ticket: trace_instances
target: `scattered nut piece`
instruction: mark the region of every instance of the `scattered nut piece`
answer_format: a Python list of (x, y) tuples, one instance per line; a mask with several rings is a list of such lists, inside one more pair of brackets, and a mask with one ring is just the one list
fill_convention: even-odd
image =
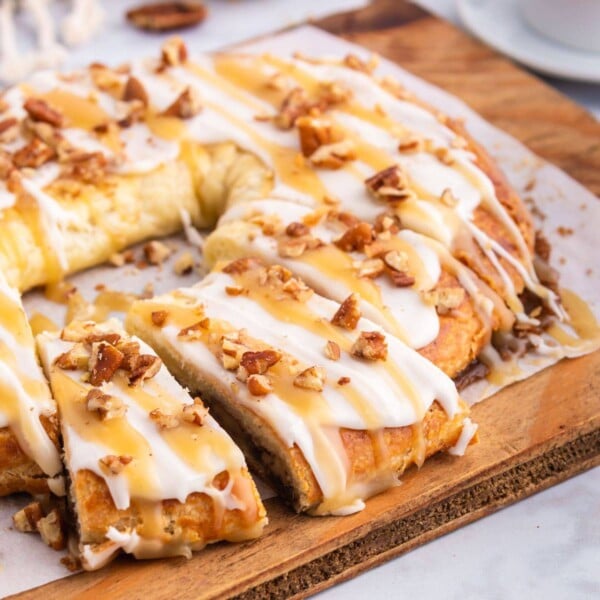
[(40, 502), (34, 501), (15, 513), (12, 518), (16, 529), (21, 532), (37, 532), (37, 524), (44, 515)]
[(402, 271), (397, 271), (390, 268), (387, 273), (395, 287), (408, 287), (412, 286), (415, 282), (415, 278), (407, 273)]
[(458, 203), (458, 199), (455, 197), (450, 188), (445, 188), (440, 197), (440, 201), (447, 207), (454, 208)]
[(228, 285), (226, 286), (225, 287), (225, 291), (227, 295), (232, 296), (239, 296), (243, 294), (247, 291), (246, 289), (240, 286), (236, 286)]
[(299, 117), (309, 114), (313, 105), (309, 102), (308, 97), (304, 89), (297, 87), (290, 91), (284, 99), (280, 108), (279, 114), (275, 116), (274, 123), (278, 128), (286, 130), (292, 128)]
[(410, 136), (401, 141), (398, 146), (399, 152), (410, 153), (415, 153), (424, 151), (425, 145), (423, 139), (419, 137), (414, 136)]
[(58, 509), (54, 508), (44, 517), (37, 522), (37, 528), (43, 541), (50, 547), (55, 550), (61, 550), (66, 547), (67, 539), (65, 532), (65, 525), (59, 513)]
[(341, 356), (341, 351), (339, 346), (336, 342), (329, 340), (325, 347), (325, 356), (329, 359), (335, 361), (339, 360)]
[(160, 241), (153, 240), (145, 244), (143, 249), (146, 258), (149, 263), (153, 265), (160, 265), (171, 255), (172, 251), (170, 248)]
[(26, 145), (15, 152), (12, 158), (14, 165), (18, 168), (37, 168), (41, 166), (56, 157), (56, 153), (54, 149), (49, 146), (38, 138), (34, 138)]
[(147, 92), (140, 80), (134, 76), (130, 76), (126, 82), (123, 93), (123, 100), (127, 102), (134, 100), (140, 101), (145, 107), (148, 106), (149, 100)]
[(300, 302), (306, 302), (314, 293), (314, 291), (298, 278), (292, 277), (283, 284), (282, 290)]
[(371, 225), (365, 222), (361, 222), (351, 227), (338, 239), (334, 241), (335, 245), (342, 250), (346, 252), (359, 251), (363, 251), (365, 247), (373, 242), (374, 237), (374, 233)]
[(167, 310), (159, 310), (157, 311), (151, 311), (151, 317), (152, 323), (160, 328), (164, 324), (169, 314)]
[(373, 361), (378, 360), (386, 360), (388, 351), (387, 344), (384, 334), (375, 331), (373, 332), (361, 332), (360, 335), (354, 343), (351, 349), (351, 354), (356, 357), (362, 358)]
[(299, 373), (295, 378), (293, 382), (294, 386), (301, 388), (320, 392), (323, 390), (326, 378), (326, 372), (324, 368), (319, 366), (312, 366)]
[(305, 236), (310, 234), (310, 230), (304, 223), (298, 222), (293, 222), (288, 224), (285, 230), (286, 235), (290, 237), (296, 238)]
[(247, 351), (243, 353), (240, 362), (240, 367), (244, 368), (248, 375), (259, 374), (265, 374), (269, 368), (276, 364), (281, 358), (281, 353), (270, 349), (259, 351)]
[(350, 53), (344, 57), (344, 65), (354, 70), (360, 71), (371, 75), (376, 68), (379, 63), (379, 59), (377, 55), (374, 54), (370, 56), (368, 62), (363, 60), (354, 54)]
[(204, 420), (208, 414), (208, 409), (205, 407), (200, 398), (194, 398), (194, 403), (190, 405), (185, 405), (182, 410), (182, 420), (199, 426), (203, 425)]
[(10, 117), (0, 121), (0, 143), (10, 143), (17, 139), (19, 132), (19, 123), (16, 118)]
[(105, 382), (109, 381), (120, 367), (123, 360), (123, 354), (115, 347), (109, 343), (103, 341), (93, 343), (88, 367), (90, 374), (89, 381), (91, 385), (98, 386)]
[(194, 267), (194, 258), (191, 252), (187, 251), (179, 256), (176, 260), (173, 267), (175, 273), (179, 276), (187, 275), (191, 273)]
[(408, 182), (406, 176), (399, 165), (393, 165), (365, 179), (365, 184), (369, 190), (377, 197), (386, 201), (391, 202), (403, 201), (415, 194), (408, 188)]
[(446, 147), (441, 147), (435, 149), (433, 153), (439, 161), (448, 166), (454, 164), (454, 158), (450, 149)]
[(119, 398), (103, 393), (99, 388), (92, 388), (88, 393), (86, 397), (86, 404), (87, 410), (98, 413), (100, 419), (104, 421), (122, 417), (127, 413), (127, 407)]
[(296, 258), (304, 254), (307, 248), (307, 243), (306, 239), (300, 238), (293, 238), (291, 239), (283, 238), (278, 241), (278, 253), (281, 258)]
[(318, 167), (332, 169), (339, 169), (347, 162), (356, 159), (356, 154), (354, 144), (351, 139), (346, 139), (340, 141), (319, 146), (309, 157), (312, 164)]
[(157, 424), (160, 429), (172, 429), (180, 425), (180, 421), (177, 415), (165, 413), (159, 409), (153, 409), (149, 414), (150, 419)]
[(101, 469), (107, 474), (117, 475), (121, 473), (126, 466), (132, 461), (132, 456), (125, 456), (107, 455), (99, 460), (99, 465)]
[(370, 258), (372, 259), (367, 259), (360, 262), (358, 272), (359, 277), (376, 278), (383, 273), (384, 269), (384, 262), (379, 258)]
[(152, 378), (158, 374), (162, 365), (161, 359), (157, 356), (150, 354), (140, 354), (135, 362), (135, 366), (131, 371), (129, 378), (129, 385), (135, 385)]
[(314, 117), (305, 115), (298, 118), (295, 124), (298, 129), (301, 150), (303, 155), (308, 158), (312, 156), (319, 147), (333, 143), (333, 135), (330, 120), (323, 118)]
[(342, 303), (331, 320), (332, 324), (351, 330), (355, 329), (361, 317), (361, 313), (359, 306), (358, 297), (354, 294), (350, 294)]
[(340, 386), (348, 385), (351, 381), (350, 377), (344, 376), (342, 377), (340, 377), (337, 382)]
[(426, 302), (435, 306), (438, 313), (444, 315), (459, 307), (465, 299), (465, 289), (458, 287), (449, 287), (430, 290), (422, 293), (423, 298)]
[(24, 102), (23, 107), (25, 110), (34, 121), (39, 121), (47, 123), (54, 127), (61, 128), (64, 124), (64, 119), (63, 115), (54, 109), (44, 100), (30, 97)]
[(407, 253), (402, 251), (395, 250), (391, 250), (386, 253), (383, 257), (385, 264), (391, 269), (401, 272), (407, 272), (409, 268), (409, 258)]
[(272, 391), (272, 387), (271, 383), (269, 379), (266, 375), (257, 374), (253, 374), (248, 377), (247, 382), (248, 389), (250, 393), (255, 396), (263, 396), (268, 394)]
[(196, 90), (188, 86), (181, 93), (170, 106), (166, 108), (162, 114), (166, 116), (176, 117), (182, 119), (189, 119), (195, 116), (201, 112), (202, 106), (200, 98)]
[(55, 361), (56, 366), (64, 370), (87, 370), (90, 357), (90, 353), (82, 343), (75, 343), (71, 349), (57, 357)]

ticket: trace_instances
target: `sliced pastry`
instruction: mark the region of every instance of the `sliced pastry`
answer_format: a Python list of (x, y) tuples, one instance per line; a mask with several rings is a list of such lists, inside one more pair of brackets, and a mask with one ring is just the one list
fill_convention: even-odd
[(45, 378), (37, 361), (34, 339), (18, 292), (9, 286), (0, 271), (0, 496), (17, 492), (44, 493), (50, 490), (58, 494), (62, 493), (62, 464), (60, 460), (56, 406)]
[(125, 334), (118, 322), (74, 322), (59, 333), (43, 333), (37, 339), (41, 359), (60, 410), (65, 462), (70, 480), (69, 498), (77, 523), (81, 561), (86, 570), (98, 569), (121, 551), (143, 558), (181, 555), (186, 556), (210, 543), (221, 540), (240, 541), (258, 537), (266, 523), (265, 511), (240, 451), (228, 435), (214, 420), (198, 397), (192, 398), (175, 381), (152, 350), (140, 340)]
[(474, 433), (466, 405), (461, 401), (452, 381), (437, 367), (382, 328), (363, 317), (354, 295), (341, 304), (320, 296), (281, 265), (266, 266), (254, 259), (241, 259), (225, 265), (197, 285), (132, 305), (125, 327), (151, 344), (181, 382), (209, 402), (211, 409), (244, 450), (251, 465), (270, 478), (298, 511), (309, 511), (315, 514), (347, 514), (362, 508), (366, 498), (396, 484), (399, 476), (410, 464), (421, 465), (426, 457), (440, 450), (453, 448), (462, 453)]

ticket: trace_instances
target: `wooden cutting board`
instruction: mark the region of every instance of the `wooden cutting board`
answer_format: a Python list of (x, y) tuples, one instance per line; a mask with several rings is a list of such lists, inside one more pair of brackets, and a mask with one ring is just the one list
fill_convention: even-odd
[[(18, 597), (53, 599), (74, 598), (225, 598), (236, 595), (242, 598), (302, 597), (329, 586), (600, 463), (600, 351), (588, 356), (563, 362), (507, 389), (473, 409), (474, 419), (480, 426), (480, 442), (459, 459), (446, 455), (434, 457), (421, 469), (407, 472), (400, 487), (369, 500), (365, 511), (346, 518), (312, 518), (293, 514), (276, 499), (267, 501), (270, 522), (265, 536), (250, 544), (213, 546), (191, 558), (141, 562), (122, 558), (100, 572), (75, 575), (23, 594)], [(520, 139), (535, 152), (563, 169), (595, 193), (600, 195), (600, 124), (581, 108), (528, 73), (465, 34), (413, 6), (396, 0), (381, 0), (364, 10), (327, 19), (320, 26), (369, 48), (464, 99), (486, 119)]]

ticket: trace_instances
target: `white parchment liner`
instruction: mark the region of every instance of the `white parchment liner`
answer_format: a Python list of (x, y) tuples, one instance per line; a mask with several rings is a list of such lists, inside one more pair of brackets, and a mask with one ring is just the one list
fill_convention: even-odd
[[(536, 222), (552, 244), (552, 264), (559, 272), (562, 286), (574, 291), (588, 303), (596, 317), (600, 321), (600, 268), (596, 262), (600, 246), (597, 242), (600, 230), (600, 203), (594, 195), (559, 169), (543, 161), (515, 139), (486, 122), (461, 101), (386, 60), (382, 60), (379, 70), (396, 78), (409, 89), (450, 116), (463, 119), (474, 138), (483, 144), (498, 162), (515, 188), (525, 198), (532, 198), (545, 218)], [(0, 596), (16, 593), (70, 575), (59, 562), (61, 555), (44, 546), (37, 536), (19, 533), (11, 529), (13, 513), (27, 502), (27, 496), (18, 496), (0, 500)], [(93, 300), (98, 292), (93, 287), (102, 282), (109, 288), (139, 293), (147, 282), (153, 281), (155, 293), (160, 293), (179, 286), (192, 284), (199, 276), (176, 277), (173, 272), (172, 261), (187, 245), (182, 236), (176, 236), (168, 242), (178, 249), (172, 259), (159, 268), (153, 267), (135, 272), (130, 265), (120, 268), (101, 266), (70, 278), (88, 300)], [(311, 27), (306, 26), (240, 47), (245, 51), (290, 54), (299, 50), (317, 57), (329, 55), (340, 56), (350, 52), (368, 58), (369, 51)], [(32, 292), (25, 296), (25, 305), (30, 315), (38, 311), (60, 324), (64, 316), (64, 307), (48, 301), (41, 292)], [(556, 357), (535, 357), (520, 362), (523, 378), (558, 361)], [(497, 389), (487, 385), (479, 385), (468, 391), (469, 401), (478, 401), (492, 394)], [(573, 235), (559, 235), (558, 227), (573, 229)], [(120, 57), (100, 57), (106, 62), (119, 62)]]

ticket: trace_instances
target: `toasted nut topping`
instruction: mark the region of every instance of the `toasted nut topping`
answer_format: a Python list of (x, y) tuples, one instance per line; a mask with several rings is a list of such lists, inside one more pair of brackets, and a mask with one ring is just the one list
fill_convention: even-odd
[(432, 289), (422, 293), (423, 298), (426, 302), (435, 306), (438, 313), (442, 315), (447, 314), (461, 305), (465, 298), (465, 290), (459, 287)]
[(58, 128), (62, 127), (64, 123), (64, 119), (63, 115), (48, 105), (48, 103), (43, 100), (35, 98), (29, 98), (24, 102), (23, 107), (25, 110), (34, 121), (41, 121)]
[(121, 364), (121, 368), (130, 373), (135, 367), (140, 354), (140, 346), (138, 342), (131, 339), (124, 339), (126, 340), (121, 340), (116, 344), (117, 348), (123, 355), (123, 359)]
[(358, 273), (359, 277), (375, 278), (382, 274), (384, 270), (384, 263), (382, 259), (376, 258), (370, 258), (372, 259), (367, 259), (360, 262)]
[(132, 461), (132, 457), (123, 455), (119, 456), (113, 455), (107, 455), (99, 460), (99, 465), (101, 469), (107, 474), (117, 475), (121, 473), (125, 467)]
[(170, 248), (160, 241), (153, 240), (145, 244), (143, 249), (146, 258), (149, 263), (153, 265), (160, 265), (171, 255), (172, 251)]
[(336, 312), (331, 321), (335, 325), (351, 330), (355, 329), (361, 317), (361, 313), (359, 306), (358, 297), (354, 294), (350, 294), (342, 303)]
[(12, 118), (7, 118), (0, 121), (0, 143), (9, 143), (14, 141), (18, 137), (19, 131), (19, 123), (17, 119), (10, 117)]
[(105, 92), (112, 93), (116, 96), (120, 96), (119, 92), (123, 86), (123, 76), (104, 65), (97, 63), (95, 63), (90, 66), (89, 72), (93, 82), (96, 87)]
[(160, 409), (153, 409), (149, 414), (150, 419), (161, 429), (172, 429), (180, 425), (180, 421), (177, 415), (162, 412)]
[(123, 100), (127, 102), (134, 100), (140, 101), (144, 106), (148, 106), (149, 100), (148, 95), (143, 85), (140, 80), (133, 76), (130, 76), (127, 80), (123, 93)]
[(12, 518), (16, 529), (21, 532), (33, 532), (37, 531), (37, 523), (44, 517), (41, 503), (36, 501), (29, 504), (14, 514)]
[(450, 188), (446, 188), (443, 192), (440, 197), (440, 201), (446, 206), (453, 208), (458, 204), (458, 199), (455, 197)]
[(405, 200), (414, 194), (407, 188), (408, 183), (404, 173), (399, 165), (392, 165), (365, 180), (365, 184), (370, 191), (377, 197), (389, 202), (393, 202)]
[(64, 370), (87, 370), (90, 357), (90, 353), (82, 343), (76, 343), (70, 350), (60, 355), (55, 361), (56, 366)]
[(194, 404), (190, 405), (185, 405), (182, 410), (182, 417), (183, 421), (191, 423), (199, 426), (203, 425), (204, 420), (208, 414), (208, 410), (203, 404), (200, 398), (194, 398)]
[(293, 88), (283, 101), (278, 115), (274, 118), (274, 122), (277, 127), (281, 129), (291, 129), (299, 117), (309, 114), (314, 105), (309, 102), (306, 92), (301, 88)]
[(225, 286), (225, 291), (227, 295), (232, 296), (238, 296), (243, 294), (247, 291), (245, 288), (238, 286), (233, 286), (227, 285), (229, 286)]
[(76, 151), (65, 154), (60, 160), (63, 164), (63, 170), (62, 175), (66, 178), (71, 178), (84, 183), (98, 183), (105, 175), (108, 164), (106, 156), (100, 152), (80, 152)]
[(453, 165), (454, 161), (451, 150), (445, 147), (441, 147), (434, 150), (434, 154), (439, 161), (446, 165)]
[(160, 327), (164, 324), (169, 314), (167, 310), (160, 310), (158, 311), (153, 311), (151, 314), (151, 319), (153, 324)]
[(350, 377), (344, 376), (342, 377), (340, 377), (337, 382), (339, 384), (337, 385), (343, 386), (349, 384), (351, 381)]
[(56, 157), (56, 151), (38, 138), (34, 138), (26, 145), (14, 153), (13, 158), (14, 165), (19, 168), (37, 168)]
[(409, 265), (409, 258), (407, 253), (402, 251), (395, 250), (391, 250), (384, 255), (383, 259), (386, 265), (391, 269), (397, 271), (404, 272), (408, 271)]
[[(199, 24), (204, 20), (207, 14), (206, 7), (200, 2), (166, 1), (168, 2), (148, 3), (130, 10), (126, 14), (127, 20), (133, 25), (141, 29), (153, 31), (166, 31), (184, 28)], [(182, 41), (178, 38), (172, 38), (175, 40)]]
[(295, 124), (298, 129), (302, 154), (307, 158), (312, 156), (319, 147), (333, 143), (333, 136), (330, 122), (326, 119), (309, 116), (302, 116), (297, 119)]
[(377, 67), (379, 63), (379, 59), (377, 55), (371, 55), (368, 62), (361, 59), (354, 54), (350, 53), (344, 59), (344, 65), (354, 70), (360, 71), (368, 74), (372, 74)]
[(247, 382), (247, 386), (250, 393), (255, 396), (263, 396), (268, 394), (272, 391), (272, 387), (269, 378), (265, 375), (257, 374), (253, 374), (248, 377)]
[(281, 258), (295, 258), (300, 256), (307, 250), (307, 241), (302, 238), (293, 238), (291, 239), (283, 238), (278, 241), (278, 253)]
[(331, 360), (335, 361), (339, 360), (341, 355), (341, 351), (339, 346), (336, 342), (329, 340), (326, 345), (324, 351), (326, 357)]
[(230, 480), (230, 476), (228, 471), (222, 471), (216, 475), (213, 479), (212, 484), (216, 489), (223, 490), (226, 488)]
[(91, 355), (89, 361), (89, 366), (90, 376), (89, 381), (91, 385), (98, 386), (105, 382), (109, 381), (120, 367), (123, 360), (123, 355), (117, 348), (106, 342), (96, 342), (92, 344)]
[(163, 45), (161, 50), (162, 60), (165, 65), (172, 66), (177, 66), (186, 62), (188, 57), (188, 52), (184, 41), (179, 36), (175, 36), (168, 39)]
[(101, 420), (108, 420), (123, 417), (127, 411), (127, 407), (119, 398), (103, 393), (99, 388), (93, 388), (88, 393), (86, 397), (86, 406), (89, 411), (97, 412)]
[(129, 378), (129, 385), (135, 385), (153, 377), (158, 374), (162, 366), (162, 362), (160, 358), (154, 355), (148, 354), (140, 354), (135, 362), (135, 366), (131, 371)]
[(375, 221), (374, 226), (375, 231), (379, 233), (384, 232), (391, 232), (393, 235), (399, 231), (399, 221), (397, 217), (382, 213), (377, 216)]
[(200, 98), (197, 92), (192, 87), (187, 87), (167, 109), (162, 113), (167, 116), (177, 117), (183, 119), (188, 119), (193, 117), (200, 113), (202, 109), (202, 106)]
[(233, 275), (237, 275), (242, 274), (251, 269), (261, 264), (258, 260), (253, 258), (243, 257), (244, 258), (237, 259), (233, 261), (228, 264), (223, 268), (223, 272), (229, 274)]
[(191, 325), (180, 330), (177, 336), (188, 341), (200, 340), (207, 328), (204, 324), (205, 319), (203, 319)]
[(300, 302), (306, 302), (315, 292), (305, 284), (302, 280), (292, 277), (283, 284), (282, 289), (284, 292)]
[(260, 351), (245, 351), (241, 357), (240, 366), (244, 368), (248, 375), (258, 374), (262, 374), (266, 373), (268, 369), (277, 363), (281, 358), (281, 354), (274, 350), (264, 350)]
[(87, 343), (92, 344), (95, 342), (99, 342), (104, 341), (112, 345), (117, 345), (121, 338), (121, 335), (115, 332), (107, 332), (99, 330), (97, 331), (93, 331), (86, 336), (85, 341)]
[(310, 229), (303, 223), (297, 222), (293, 222), (286, 226), (285, 233), (290, 237), (297, 238), (305, 236), (310, 234)]
[(328, 144), (322, 145), (315, 150), (309, 157), (312, 164), (318, 167), (333, 169), (339, 169), (348, 161), (355, 160), (356, 154), (354, 144), (350, 139), (346, 139), (340, 141)]
[(363, 251), (366, 245), (372, 244), (373, 238), (373, 228), (367, 223), (361, 222), (347, 230), (339, 239), (334, 241), (335, 245), (345, 252), (358, 251)]
[(65, 525), (59, 513), (58, 509), (54, 508), (44, 517), (37, 522), (37, 528), (43, 541), (50, 547), (55, 550), (61, 550), (66, 547), (67, 539), (65, 531)]
[(424, 150), (425, 146), (423, 139), (418, 137), (413, 137), (411, 136), (401, 141), (398, 146), (398, 151), (408, 153), (413, 153), (420, 152)]
[(306, 369), (296, 376), (293, 382), (294, 386), (301, 388), (320, 392), (323, 390), (326, 377), (326, 372), (323, 367), (313, 366)]
[(177, 259), (174, 264), (174, 271), (178, 276), (187, 275), (191, 273), (194, 267), (194, 258), (191, 252), (187, 251), (180, 255)]
[(390, 269), (387, 273), (391, 280), (393, 284), (397, 287), (408, 287), (412, 286), (415, 282), (415, 278), (413, 276), (401, 271)]
[(378, 360), (386, 360), (388, 351), (387, 343), (384, 335), (376, 331), (374, 332), (361, 332), (360, 335), (351, 348), (351, 354), (356, 357), (362, 358), (373, 361)]

